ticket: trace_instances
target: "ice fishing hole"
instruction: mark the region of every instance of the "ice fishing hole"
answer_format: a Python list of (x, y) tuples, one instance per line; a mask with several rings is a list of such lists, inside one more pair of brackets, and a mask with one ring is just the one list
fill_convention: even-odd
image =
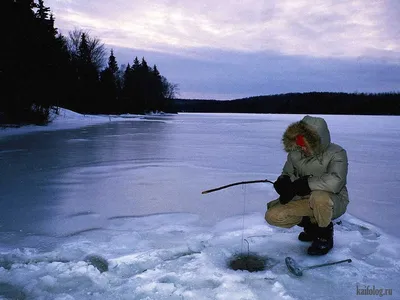
[(260, 256), (256, 254), (249, 254), (245, 253), (247, 254), (239, 254), (232, 257), (229, 262), (229, 268), (236, 271), (237, 270), (245, 270), (250, 272), (254, 272), (263, 271), (272, 268), (275, 264), (273, 260), (266, 257)]

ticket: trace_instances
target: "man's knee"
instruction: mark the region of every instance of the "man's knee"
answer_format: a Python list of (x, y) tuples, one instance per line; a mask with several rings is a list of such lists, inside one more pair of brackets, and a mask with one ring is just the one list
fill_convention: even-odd
[(321, 191), (313, 191), (310, 198), (310, 206), (314, 212), (314, 216), (317, 222), (319, 227), (324, 227), (328, 226), (332, 219), (333, 214), (333, 210), (334, 204), (331, 198), (331, 194), (329, 192)]
[(265, 219), (267, 223), (271, 225), (276, 226), (276, 222), (277, 223), (275, 218), (275, 214), (273, 213), (273, 209), (268, 209), (265, 214)]
[(290, 228), (294, 226), (293, 222), (289, 222), (288, 216), (287, 215), (284, 210), (282, 210), (278, 208), (271, 208), (266, 211), (265, 215), (265, 219), (268, 224), (279, 227), (286, 228)]
[(310, 201), (310, 206), (313, 210), (314, 209), (325, 207), (328, 207), (333, 208), (333, 202), (331, 198), (331, 194), (329, 192), (323, 191), (313, 191), (311, 194), (309, 201)]

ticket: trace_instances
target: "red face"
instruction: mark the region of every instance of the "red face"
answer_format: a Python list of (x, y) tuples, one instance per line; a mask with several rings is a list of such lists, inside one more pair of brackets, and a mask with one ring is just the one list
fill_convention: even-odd
[(299, 135), (297, 136), (296, 137), (296, 144), (301, 147), (302, 151), (307, 155), (310, 155), (311, 153), (307, 146), (306, 142), (303, 135)]
[(302, 147), (302, 148), (306, 146), (305, 139), (304, 141), (304, 136), (302, 135), (297, 135), (296, 138), (296, 144), (301, 147)]

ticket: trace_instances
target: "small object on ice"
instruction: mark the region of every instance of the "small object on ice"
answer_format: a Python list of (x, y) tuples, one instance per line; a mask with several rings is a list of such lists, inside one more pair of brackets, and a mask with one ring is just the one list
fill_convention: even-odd
[(291, 273), (297, 276), (302, 276), (304, 270), (312, 269), (320, 267), (332, 265), (341, 263), (346, 262), (352, 262), (352, 260), (350, 259), (343, 260), (339, 261), (321, 264), (307, 267), (303, 267), (303, 268), (297, 264), (297, 263), (294, 259), (290, 257), (286, 257), (285, 260), (286, 264), (288, 268)]

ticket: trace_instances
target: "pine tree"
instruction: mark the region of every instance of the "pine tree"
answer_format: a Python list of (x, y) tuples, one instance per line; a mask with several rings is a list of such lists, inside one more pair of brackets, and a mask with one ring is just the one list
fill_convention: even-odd
[(108, 66), (101, 73), (100, 79), (101, 85), (101, 102), (99, 106), (99, 110), (104, 113), (109, 113), (113, 112), (114, 113), (120, 111), (119, 103), (117, 102), (118, 98), (118, 78), (117, 80), (118, 66), (115, 56), (113, 54), (113, 49), (111, 52), (108, 62)]
[(143, 56), (140, 66), (141, 66), (141, 69), (143, 73), (144, 74), (148, 72), (149, 72), (149, 68), (147, 63), (145, 59), (144, 58)]
[(98, 112), (97, 111), (98, 104), (94, 102), (98, 95), (98, 83), (99, 75), (96, 67), (92, 59), (91, 52), (85, 32), (81, 36), (81, 40), (79, 45), (77, 58), (78, 84), (79, 94), (78, 98), (80, 101), (80, 106), (83, 112), (92, 113)]
[(127, 84), (129, 87), (129, 105), (131, 112), (136, 113), (140, 113), (144, 112), (145, 108), (144, 83), (143, 64), (139, 61), (137, 57), (135, 57), (131, 70), (129, 81)]
[(89, 47), (85, 33), (84, 32), (81, 36), (81, 40), (79, 46), (79, 51), (78, 53), (79, 59), (83, 64), (88, 65), (92, 62), (91, 61), (89, 50)]
[(39, 4), (35, 7), (37, 7), (37, 10), (35, 14), (36, 18), (38, 18), (42, 20), (48, 20), (49, 18), (50, 8), (44, 6), (44, 1), (42, 0), (38, 0)]
[(139, 70), (141, 66), (141, 65), (137, 57), (135, 57), (132, 67), (132, 70)]
[(151, 72), (151, 81), (152, 101), (152, 106), (151, 110), (156, 111), (163, 111), (165, 110), (165, 106), (163, 94), (163, 90), (162, 79), (156, 65), (154, 65)]
[(115, 57), (113, 51), (113, 49), (111, 49), (111, 53), (108, 62), (108, 68), (112, 73), (112, 74), (116, 76), (118, 72), (118, 65)]
[(152, 111), (151, 83), (150, 74), (150, 69), (144, 57), (143, 57), (140, 64), (139, 75), (139, 79), (138, 83), (139, 87), (138, 100), (139, 109), (144, 112)]
[(55, 91), (60, 72), (58, 54), (61, 50), (57, 41), (53, 20), (48, 16), (49, 8), (44, 7), (43, 0), (37, 6), (34, 1), (26, 0), (7, 0), (3, 5), (3, 14), (14, 16), (7, 21), (7, 30), (2, 37), (6, 45), (4, 56), (5, 61), (1, 63), (0, 82), (6, 87), (1, 91), (13, 95), (6, 97), (10, 102), (5, 104), (6, 108), (1, 110), (7, 111), (8, 118), (13, 122), (42, 123), (47, 122), (49, 107), (54, 104), (55, 97), (51, 94)]
[(115, 81), (117, 92), (117, 98), (120, 93), (122, 86), (121, 82), (122, 80), (120, 77), (121, 75), (120, 71), (116, 58), (112, 49), (111, 48), (111, 52), (108, 63), (108, 67), (112, 73)]
[(121, 98), (122, 107), (122, 111), (128, 113), (133, 112), (133, 69), (130, 65), (129, 62), (123, 74), (122, 96)]

